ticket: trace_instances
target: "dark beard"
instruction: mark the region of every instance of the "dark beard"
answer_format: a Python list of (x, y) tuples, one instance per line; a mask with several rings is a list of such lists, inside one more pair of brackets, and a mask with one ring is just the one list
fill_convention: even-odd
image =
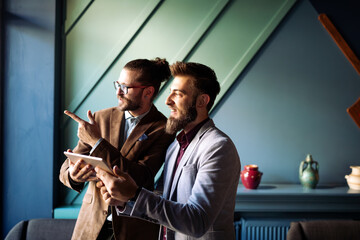
[(192, 106), (191, 104), (181, 115), (180, 118), (177, 119), (172, 117), (169, 117), (167, 121), (165, 131), (169, 134), (174, 134), (181, 130), (182, 129), (189, 123), (195, 120), (197, 116), (196, 105), (196, 97), (194, 102), (193, 100)]
[(121, 105), (119, 105), (120, 110), (123, 111), (133, 111), (139, 109), (141, 105), (140, 104), (141, 100), (139, 98), (138, 100), (138, 95), (135, 101), (130, 100), (130, 99), (122, 97), (124, 98), (122, 98), (123, 104)]

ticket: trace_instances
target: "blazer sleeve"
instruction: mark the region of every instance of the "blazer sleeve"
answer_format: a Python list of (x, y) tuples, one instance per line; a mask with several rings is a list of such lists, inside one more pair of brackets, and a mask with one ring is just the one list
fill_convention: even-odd
[[(207, 151), (205, 152), (199, 149), (196, 157), (198, 160), (196, 166), (189, 166), (195, 170), (185, 169), (188, 171), (194, 171), (195, 177), (189, 199), (185, 202), (170, 201), (156, 195), (152, 192), (142, 189), (132, 209), (131, 216), (136, 217), (155, 222), (181, 233), (195, 237), (200, 237), (205, 234), (210, 227), (214, 222), (220, 211), (223, 209), (226, 198), (235, 198), (236, 194), (236, 189), (239, 179), (240, 165), (240, 161), (235, 147), (229, 139), (224, 139), (219, 141), (211, 139), (212, 145), (207, 147)], [(182, 184), (186, 185), (186, 179), (182, 179)], [(179, 196), (181, 191), (178, 186)]]

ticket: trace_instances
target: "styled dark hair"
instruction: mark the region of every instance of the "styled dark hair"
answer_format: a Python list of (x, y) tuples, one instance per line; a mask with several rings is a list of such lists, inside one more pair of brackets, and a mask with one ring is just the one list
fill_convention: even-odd
[(210, 100), (207, 106), (207, 110), (209, 111), (213, 105), (216, 97), (220, 90), (220, 85), (217, 79), (215, 72), (209, 67), (199, 63), (187, 62), (188, 63), (182, 62), (176, 62), (170, 66), (171, 73), (173, 77), (180, 76), (190, 76), (193, 78), (193, 82), (194, 86), (198, 92), (198, 94), (206, 94), (210, 96)]
[(154, 99), (157, 95), (162, 82), (169, 80), (171, 73), (169, 67), (169, 63), (165, 60), (158, 57), (153, 60), (143, 59), (139, 59), (133, 60), (127, 63), (124, 67), (125, 69), (137, 71), (141, 72), (141, 76), (137, 80), (140, 84), (147, 86), (152, 86), (156, 89), (152, 98)]

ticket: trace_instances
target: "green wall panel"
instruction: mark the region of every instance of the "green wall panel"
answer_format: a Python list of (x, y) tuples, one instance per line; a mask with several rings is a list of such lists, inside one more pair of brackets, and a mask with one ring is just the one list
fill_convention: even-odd
[[(221, 85), (221, 91), (216, 100), (215, 105), (217, 104), (255, 54), (270, 35), (295, 2), (295, 0), (244, 0), (240, 1), (233, 1), (219, 19), (212, 27), (193, 51), (186, 61), (199, 62), (208, 65), (214, 69)], [(162, 104), (165, 100), (169, 92), (166, 88), (156, 101), (156, 105), (160, 108), (162, 112), (167, 115), (171, 112)]]
[[(86, 113), (88, 109), (95, 111), (117, 105), (117, 101), (112, 82), (117, 79), (124, 64), (132, 59), (161, 57), (166, 58), (171, 64), (179, 60), (200, 62), (210, 66), (215, 70), (222, 85), (222, 89), (217, 101), (219, 101), (269, 36), (296, 0), (259, 0), (253, 1), (249, 0), (235, 1), (224, 0), (142, 1), (121, 1), (101, 0), (93, 2), (76, 22), (66, 37), (66, 66), (64, 107), (75, 112), (81, 117), (86, 119)], [(77, 142), (77, 124), (64, 116), (64, 149), (74, 147)], [(169, 85), (166, 85), (155, 102), (156, 106), (167, 116), (169, 112), (164, 102), (168, 94)], [(79, 203), (80, 198), (73, 192), (65, 198), (67, 203), (75, 202)]]
[(65, 29), (66, 34), (74, 24), (79, 20), (82, 14), (86, 9), (93, 1), (94, 0), (80, 0), (82, 1), (76, 0), (67, 0), (66, 3), (66, 10)]
[[(111, 83), (117, 79), (122, 68), (128, 61), (137, 58), (154, 58), (158, 56), (167, 58), (171, 64), (176, 59), (183, 60), (191, 51), (196, 44), (216, 18), (228, 1), (222, 0), (207, 0), (197, 1), (195, 5), (192, 0), (182, 1), (165, 1), (143, 28), (134, 38), (126, 49), (112, 66), (107, 70), (94, 88), (87, 88), (88, 92), (81, 94), (81, 104), (77, 107), (76, 112), (79, 116), (86, 118), (86, 111), (89, 109), (93, 111), (117, 105), (116, 94)], [(77, 124), (72, 121), (67, 121), (65, 131), (66, 132), (65, 139), (66, 146), (73, 146), (77, 143), (76, 130)], [(188, 12), (191, 17), (186, 21), (179, 21), (183, 15), (184, 11)], [(204, 6), (207, 1), (206, 8)]]
[(64, 104), (70, 110), (74, 111), (80, 104), (99, 79), (124, 48), (139, 29), (155, 8), (160, 0), (102, 0), (100, 1), (94, 1), (74, 27), (66, 36), (65, 76), (65, 95)]
[[(96, 80), (87, 78), (88, 73), (84, 70), (79, 69), (71, 63), (67, 63), (68, 72), (73, 75), (66, 76), (66, 82), (72, 82), (66, 89), (68, 98), (75, 98), (70, 105), (65, 104), (71, 110), (77, 109), (80, 105), (82, 101), (89, 99), (93, 104), (93, 96), (86, 96), (92, 91), (99, 91), (99, 89), (93, 89), (95, 83), (104, 82), (108, 84), (117, 79), (119, 73), (124, 64), (130, 60), (137, 58), (153, 58), (158, 56), (167, 58), (171, 62), (177, 60), (183, 60), (203, 35), (219, 13), (224, 7), (228, 0), (204, 0), (195, 2), (188, 0), (186, 1), (165, 1), (157, 11), (156, 13), (137, 34), (121, 55), (112, 68), (110, 69), (111, 73), (106, 73), (106, 76), (102, 76), (113, 61), (108, 61), (108, 65), (102, 67), (102, 72), (96, 76)], [(111, 94), (109, 100), (102, 98), (101, 105), (108, 106), (113, 104), (113, 99)], [(90, 71), (92, 66), (87, 66), (83, 63), (77, 63), (84, 68), (88, 67)], [(182, 20), (184, 12), (189, 13), (186, 18)], [(73, 88), (80, 89), (84, 85), (80, 93)], [(85, 52), (84, 59), (86, 58), (85, 54), (90, 55)], [(103, 89), (100, 94), (104, 94)], [(101, 44), (100, 40), (97, 44)], [(73, 52), (69, 50), (66, 52)]]

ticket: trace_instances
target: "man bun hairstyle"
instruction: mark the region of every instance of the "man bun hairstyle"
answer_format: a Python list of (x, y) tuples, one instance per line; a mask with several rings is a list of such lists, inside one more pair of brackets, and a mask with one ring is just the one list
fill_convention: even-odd
[(164, 59), (158, 57), (152, 60), (144, 59), (139, 59), (133, 60), (127, 63), (124, 67), (126, 69), (141, 72), (141, 76), (136, 80), (140, 83), (145, 86), (153, 86), (155, 90), (154, 94), (152, 98), (154, 99), (157, 95), (159, 91), (162, 82), (166, 82), (170, 78), (171, 74), (169, 64), (164, 57)]
[(218, 81), (217, 82), (217, 77), (213, 69), (205, 65), (198, 63), (190, 62), (184, 63), (186, 62), (176, 62), (170, 66), (171, 73), (173, 77), (180, 76), (192, 76), (193, 80), (194, 87), (196, 88), (197, 92), (196, 94), (206, 94), (210, 96), (210, 100), (207, 106), (207, 109), (209, 112), (214, 103), (215, 99), (217, 95), (220, 91), (220, 85)]

